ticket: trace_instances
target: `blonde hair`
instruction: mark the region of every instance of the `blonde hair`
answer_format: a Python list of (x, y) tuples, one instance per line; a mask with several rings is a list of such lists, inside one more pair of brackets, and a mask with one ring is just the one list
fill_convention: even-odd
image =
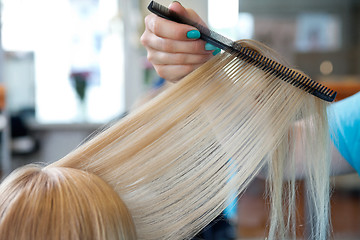
[[(129, 210), (135, 225), (138, 239), (183, 239), (190, 238), (203, 228), (225, 209), (228, 198), (232, 198), (234, 190), (238, 195), (247, 187), (249, 183), (265, 166), (268, 170), (269, 188), (272, 209), (269, 238), (277, 239), (295, 237), (295, 181), (293, 172), (288, 187), (284, 187), (284, 168), (295, 170), (295, 149), (297, 145), (302, 148), (308, 181), (310, 202), (314, 209), (312, 238), (317, 239), (326, 239), (328, 222), (328, 173), (329, 169), (327, 123), (325, 111), (326, 105), (323, 101), (228, 53), (222, 53), (213, 58), (188, 76), (107, 129), (101, 132), (66, 156), (48, 167), (62, 167), (80, 169), (94, 174), (102, 178), (119, 194)], [(275, 54), (272, 50), (255, 41), (242, 41), (242, 43), (269, 57)], [(294, 124), (302, 118), (302, 128), (295, 131)], [(303, 141), (294, 141), (300, 137)]]
[(43, 169), (35, 165), (29, 165), (15, 171), (4, 180), (0, 187), (0, 239), (15, 239), (20, 240), (29, 239), (40, 240), (55, 239), (67, 239), (71, 240), (86, 239), (92, 240), (113, 239), (135, 239), (136, 235), (131, 216), (123, 202), (110, 186), (97, 176), (81, 170), (59, 167), (51, 167)]
[[(307, 233), (301, 233), (312, 239), (328, 239), (329, 235), (329, 202), (330, 144), (330, 140), (327, 113), (327, 109), (328, 103), (323, 101), (304, 92), (302, 92), (303, 97), (301, 106), (297, 108), (294, 117), (288, 126), (288, 130), (282, 138), (273, 152), (268, 154), (267, 158), (268, 180), (268, 196), (270, 197), (271, 207), (269, 238), (281, 239), (296, 238), (296, 208), (295, 204), (296, 200), (296, 170), (300, 172), (304, 171), (306, 186), (306, 207), (313, 214), (306, 220), (310, 221), (306, 223), (311, 229), (306, 229)], [(251, 40), (244, 40), (238, 42), (244, 46), (248, 47), (276, 61), (289, 68), (290, 66), (281, 56), (272, 49), (265, 45), (259, 42)], [(304, 164), (297, 164), (303, 167), (300, 171), (296, 169), (296, 161), (302, 161)], [(295, 69), (290, 69), (297, 73), (305, 74), (299, 70)], [(288, 106), (295, 106), (295, 101)], [(294, 87), (287, 85), (291, 89)], [(285, 98), (291, 98), (290, 95)]]

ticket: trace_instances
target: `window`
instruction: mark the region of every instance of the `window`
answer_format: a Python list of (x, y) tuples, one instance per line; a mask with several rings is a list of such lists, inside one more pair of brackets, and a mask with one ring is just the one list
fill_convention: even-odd
[[(67, 123), (84, 121), (91, 122), (105, 122), (125, 112), (124, 69), (123, 23), (118, 10), (118, 0), (55, 0), (51, 1), (41, 0), (3, 0), (2, 15), (2, 45), (5, 52), (30, 52), (33, 57), (32, 62), (35, 75), (27, 79), (17, 77), (10, 73), (5, 74), (5, 81), (18, 82), (20, 86), (22, 82), (35, 80), (34, 88), (36, 120), (41, 123)], [(23, 97), (17, 93), (19, 89), (9, 89), (11, 96)]]

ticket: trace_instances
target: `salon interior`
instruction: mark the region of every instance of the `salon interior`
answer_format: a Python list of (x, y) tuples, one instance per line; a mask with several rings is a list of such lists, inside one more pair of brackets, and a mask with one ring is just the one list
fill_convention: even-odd
[[(15, 168), (33, 162), (49, 163), (58, 160), (82, 143), (91, 133), (110, 122), (122, 118), (162, 83), (147, 58), (147, 54), (139, 39), (144, 30), (144, 18), (148, 13), (147, 6), (150, 0), (0, 0), (1, 5), (0, 64), (0, 92), (1, 176), (5, 177)], [(211, 29), (233, 40), (244, 39), (254, 39), (262, 42), (279, 52), (292, 65), (302, 70), (314, 79), (337, 91), (336, 102), (360, 91), (360, 0), (222, 0), (180, 0), (183, 6), (194, 9)], [(210, 239), (265, 239), (268, 225), (268, 203), (264, 196), (265, 182), (257, 178), (233, 206), (228, 216), (232, 234), (226, 238), (215, 237), (216, 233)], [(333, 239), (360, 239), (360, 178), (356, 173), (343, 176), (332, 177), (331, 219)], [(307, 220), (312, 215), (305, 207), (304, 199), (298, 199), (298, 230), (300, 239), (306, 235)], [(299, 193), (305, 195), (305, 183), (299, 180)], [(168, 6), (172, 0), (157, 0), (163, 5)]]

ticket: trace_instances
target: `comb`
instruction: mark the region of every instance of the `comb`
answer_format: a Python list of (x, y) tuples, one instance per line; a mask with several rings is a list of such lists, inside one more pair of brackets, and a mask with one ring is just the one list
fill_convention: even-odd
[(266, 72), (271, 74), (282, 80), (291, 84), (325, 101), (331, 102), (335, 99), (337, 92), (334, 91), (304, 75), (289, 68), (277, 62), (235, 42), (228, 38), (211, 30), (206, 27), (183, 16), (154, 1), (151, 1), (148, 7), (149, 11), (161, 17), (175, 22), (192, 26), (198, 29), (201, 35), (200, 38), (201, 39), (232, 54), (241, 59), (261, 69)]

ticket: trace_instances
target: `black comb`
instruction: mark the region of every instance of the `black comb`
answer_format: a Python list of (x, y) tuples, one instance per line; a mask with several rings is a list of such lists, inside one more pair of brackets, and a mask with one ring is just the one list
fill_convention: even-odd
[(302, 74), (291, 69), (246, 47), (227, 38), (213, 31), (202, 25), (182, 16), (162, 5), (154, 1), (151, 1), (148, 7), (149, 11), (161, 17), (175, 22), (192, 26), (198, 29), (201, 34), (200, 39), (201, 39), (232, 54), (241, 59), (289, 83), (325, 101), (331, 102), (335, 99), (337, 92), (332, 90)]

